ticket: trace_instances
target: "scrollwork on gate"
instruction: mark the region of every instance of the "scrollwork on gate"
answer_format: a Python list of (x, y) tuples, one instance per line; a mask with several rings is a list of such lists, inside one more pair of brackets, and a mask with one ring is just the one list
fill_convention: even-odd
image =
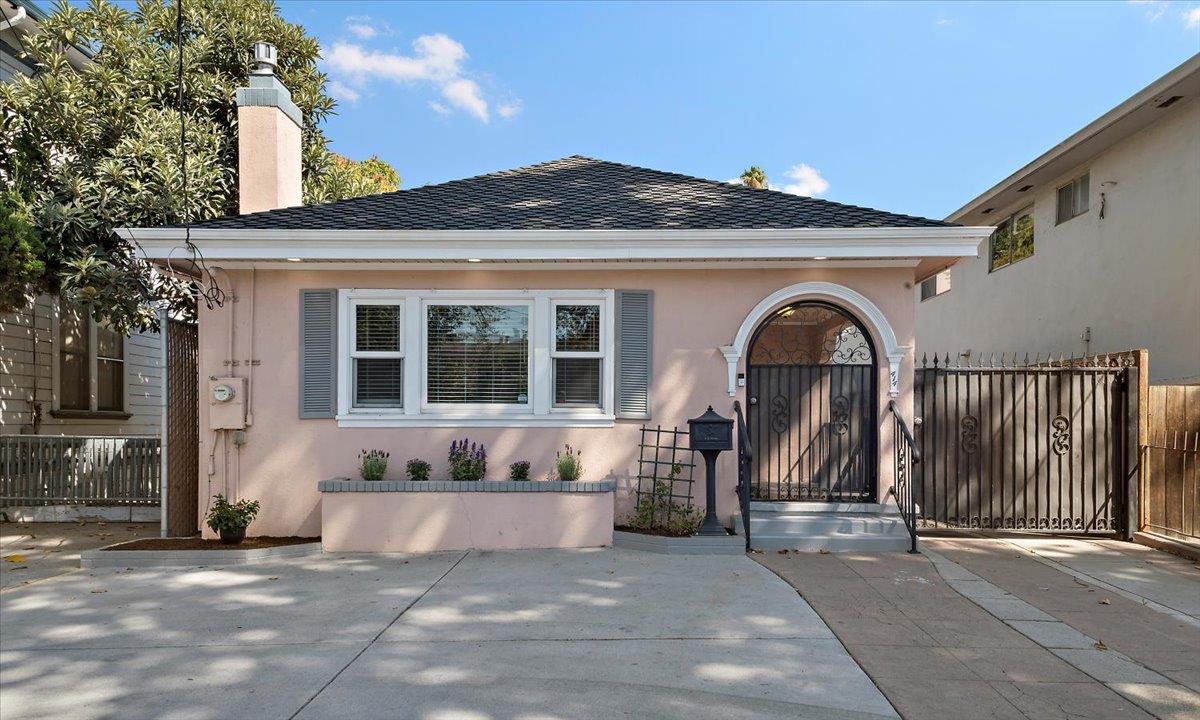
[(787, 398), (781, 395), (775, 395), (770, 402), (770, 420), (772, 429), (775, 433), (780, 434), (787, 432), (790, 427), (790, 404)]
[(1062, 415), (1058, 415), (1053, 419), (1051, 424), (1053, 429), (1052, 442), (1052, 450), (1056, 455), (1061, 456), (1067, 453), (1070, 449), (1070, 420), (1066, 417)]
[(848, 398), (843, 395), (838, 395), (831, 400), (831, 428), (835, 435), (844, 435), (849, 431), (850, 402)]
[(967, 455), (972, 455), (978, 452), (979, 448), (979, 419), (971, 415), (966, 415), (961, 419), (960, 443), (962, 448)]

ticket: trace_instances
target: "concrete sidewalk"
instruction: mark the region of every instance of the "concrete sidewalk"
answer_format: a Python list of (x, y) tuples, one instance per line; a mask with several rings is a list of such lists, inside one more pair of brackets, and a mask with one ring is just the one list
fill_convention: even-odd
[(817, 718), (871, 720), (896, 717), (895, 711), (808, 604), (770, 572), (744, 557), (678, 557), (619, 550), (401, 555), (336, 555), (221, 568), (80, 571), (0, 595), (0, 715), (6, 720), (104, 718), (337, 718), (514, 720), (518, 718)]
[[(1186, 698), (1163, 709), (1160, 696), (1136, 704), (956, 591), (924, 555), (791, 554), (759, 554), (753, 557), (794, 586), (816, 610), (906, 720), (979, 719), (1148, 720), (1155, 717), (1190, 717)], [(1071, 577), (1029, 561), (1070, 581)]]
[(41, 580), (77, 570), (81, 552), (124, 541), (159, 535), (159, 525), (155, 523), (110, 522), (91, 519), (57, 523), (0, 523), (0, 591), (22, 586)]
[[(1085, 540), (1064, 538), (992, 539), (938, 539), (925, 540), (925, 546), (1014, 597), (1089, 637), (1098, 639), (1112, 652), (1121, 653), (1149, 669), (1200, 694), (1200, 617), (1187, 612), (1200, 606), (1200, 572), (1188, 561), (1141, 546), (1112, 540)], [(1196, 717), (1200, 717), (1200, 696), (1197, 697)], [(1043, 562), (1047, 555), (1056, 562)]]

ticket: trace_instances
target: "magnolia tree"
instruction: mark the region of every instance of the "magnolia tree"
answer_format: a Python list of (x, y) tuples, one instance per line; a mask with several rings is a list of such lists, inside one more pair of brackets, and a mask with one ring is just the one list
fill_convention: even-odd
[[(157, 309), (165, 302), (175, 314), (189, 314), (198, 288), (189, 281), (155, 272), (132, 244), (114, 234), (114, 228), (174, 224), (237, 212), (236, 87), (244, 85), (252, 67), (249, 48), (256, 41), (268, 41), (279, 47), (279, 74), (303, 116), (303, 189), (306, 204), (396, 190), (400, 180), (392, 167), (375, 157), (357, 163), (332, 153), (320, 126), (336, 105), (325, 91), (326, 76), (318, 70), (319, 44), (300, 26), (286, 22), (270, 0), (211, 0), (183, 3), (183, 92), (180, 100), (176, 2), (141, 1), (132, 12), (104, 0), (94, 0), (84, 8), (61, 3), (35, 34), (22, 37), (22, 49), (37, 66), (36, 76), (0, 86), (0, 266), (0, 313), (19, 308), (35, 293), (52, 292), (88, 307), (94, 317), (123, 332), (157, 327)], [(93, 61), (78, 71), (67, 61), (66, 48), (73, 46), (92, 51)], [(181, 161), (186, 154), (186, 182)]]

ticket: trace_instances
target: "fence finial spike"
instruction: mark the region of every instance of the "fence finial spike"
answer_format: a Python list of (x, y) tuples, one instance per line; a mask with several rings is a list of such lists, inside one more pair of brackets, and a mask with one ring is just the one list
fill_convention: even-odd
[(947, 351), (945, 358), (944, 363), (946, 367), (949, 367), (951, 362), (949, 353)]
[(1002, 367), (1006, 366), (1007, 362), (1007, 358), (1006, 353), (1002, 352), (1001, 356), (1000, 365)]
[(936, 352), (935, 353), (933, 360), (933, 367), (936, 368), (939, 366), (939, 358)]
[(923, 352), (921, 362), (923, 368), (927, 365), (927, 354)]
[(1024, 356), (1024, 366), (1028, 366), (1030, 362), (1029, 356), (1027, 351)]

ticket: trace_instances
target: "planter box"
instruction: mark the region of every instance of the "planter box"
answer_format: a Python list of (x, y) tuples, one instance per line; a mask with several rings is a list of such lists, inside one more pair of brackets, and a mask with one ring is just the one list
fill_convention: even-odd
[(613, 531), (613, 546), (619, 548), (674, 555), (745, 555), (745, 537), (733, 535), (724, 537), (714, 536), (668, 537), (621, 531)]
[(111, 550), (89, 550), (81, 553), (80, 568), (108, 568), (112, 567), (127, 568), (151, 567), (244, 565), (261, 563), (280, 559), (317, 555), (322, 553), (321, 544), (314, 542), (265, 548), (216, 550), (143, 550), (133, 551)]
[(499, 481), (456, 482), (452, 481), (370, 481), (337, 479), (318, 482), (321, 494), (322, 542), (326, 552), (428, 552), (471, 549), (490, 550), (599, 547), (612, 545), (613, 534), (615, 482)]

